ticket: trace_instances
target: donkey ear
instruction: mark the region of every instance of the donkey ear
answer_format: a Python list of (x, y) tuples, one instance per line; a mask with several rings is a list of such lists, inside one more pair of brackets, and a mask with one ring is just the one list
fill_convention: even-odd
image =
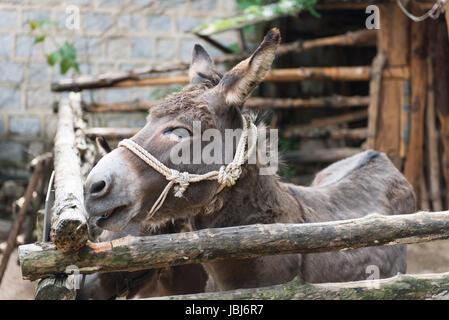
[(220, 79), (221, 79), (221, 75), (216, 69), (213, 61), (209, 55), (203, 47), (199, 44), (195, 44), (193, 51), (192, 59), (189, 71), (189, 80), (191, 84), (198, 84), (203, 83), (210, 80), (213, 84), (217, 84)]
[(264, 78), (269, 70), (275, 57), (276, 51), (281, 39), (280, 33), (277, 28), (272, 28), (267, 34), (262, 42), (252, 55), (238, 64), (234, 68), (224, 75), (217, 88), (225, 98), (226, 104), (231, 105), (241, 105), (245, 100)]

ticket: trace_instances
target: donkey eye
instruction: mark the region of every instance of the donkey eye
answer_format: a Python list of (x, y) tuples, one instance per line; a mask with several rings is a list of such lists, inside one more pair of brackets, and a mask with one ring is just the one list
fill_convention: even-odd
[(191, 132), (187, 129), (182, 127), (176, 127), (174, 128), (170, 128), (164, 131), (163, 133), (164, 135), (168, 135), (170, 139), (177, 141), (181, 141), (182, 139), (187, 138), (191, 136)]

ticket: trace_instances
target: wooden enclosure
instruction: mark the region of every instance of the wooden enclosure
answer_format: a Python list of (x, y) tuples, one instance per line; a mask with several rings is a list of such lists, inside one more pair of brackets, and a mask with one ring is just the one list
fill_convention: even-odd
[[(52, 84), (53, 91), (71, 91), (68, 100), (60, 101), (58, 115), (58, 130), (55, 142), (54, 166), (56, 173), (55, 208), (53, 212), (50, 242), (20, 246), (19, 252), (23, 276), (28, 279), (40, 279), (35, 298), (72, 299), (76, 296), (64, 277), (68, 266), (77, 265), (82, 275), (96, 272), (129, 271), (236, 257), (241, 258), (277, 254), (322, 252), (401, 243), (414, 243), (449, 238), (449, 207), (449, 67), (447, 59), (449, 55), (448, 25), (444, 18), (414, 22), (407, 18), (394, 1), (382, 1), (377, 4), (380, 10), (380, 29), (349, 31), (341, 34), (282, 44), (277, 52), (280, 56), (302, 52), (316, 48), (369, 46), (376, 49), (376, 55), (368, 66), (315, 66), (273, 69), (264, 80), (268, 83), (296, 83), (307, 80), (366, 83), (370, 91), (365, 95), (336, 95), (304, 98), (252, 96), (246, 103), (246, 108), (280, 110), (322, 109), (335, 111), (334, 115), (313, 119), (308, 123), (281, 128), (281, 136), (291, 139), (323, 139), (344, 141), (336, 147), (319, 149), (314, 151), (293, 150), (285, 154), (285, 161), (301, 164), (334, 162), (366, 149), (373, 149), (386, 153), (413, 186), (421, 209), (435, 211), (388, 217), (373, 215), (358, 219), (321, 224), (255, 225), (193, 232), (170, 236), (171, 241), (164, 235), (140, 238), (128, 237), (108, 243), (93, 243), (88, 240), (87, 224), (83, 205), (82, 180), (95, 162), (95, 149), (89, 137), (101, 136), (118, 139), (136, 134), (136, 128), (89, 128), (82, 113), (146, 111), (158, 101), (136, 101), (125, 103), (86, 105), (81, 100), (79, 91), (84, 89), (179, 84), (188, 83), (187, 74), (167, 75), (172, 71), (183, 72), (189, 68), (187, 62), (166, 66), (151, 66), (144, 69), (97, 76), (85, 76)], [(449, 286), (449, 274), (426, 276), (405, 275), (380, 281), (380, 288), (374, 288), (370, 282), (310, 285), (297, 280), (280, 286), (227, 293), (192, 296), (188, 298), (259, 298), (274, 297), (303, 299), (312, 298), (433, 298), (438, 295), (447, 297)], [(321, 5), (325, 10), (361, 10), (368, 2), (327, 2)], [(236, 62), (247, 56), (247, 51), (240, 54), (228, 54), (214, 59), (217, 64)], [(426, 11), (432, 3), (425, 1), (411, 1), (408, 8), (414, 12)], [(408, 290), (395, 290), (405, 282), (410, 285)], [(357, 146), (344, 144), (347, 139), (358, 142)], [(271, 125), (276, 126), (276, 112)], [(355, 128), (347, 123), (359, 123)], [(277, 236), (268, 240), (267, 234)], [(280, 296), (280, 291), (289, 293)]]

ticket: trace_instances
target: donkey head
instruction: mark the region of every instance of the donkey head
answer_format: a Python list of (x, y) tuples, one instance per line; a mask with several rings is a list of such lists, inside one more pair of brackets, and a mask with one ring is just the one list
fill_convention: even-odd
[[(169, 168), (184, 172), (200, 174), (220, 169), (221, 164), (207, 164), (202, 161), (192, 161), (195, 151), (191, 152), (190, 161), (177, 162), (173, 160), (173, 149), (183, 144), (194, 146), (197, 138), (203, 148), (204, 141), (194, 133), (196, 123), (201, 123), (201, 133), (208, 129), (213, 129), (221, 133), (222, 138), (226, 129), (235, 129), (242, 128), (241, 108), (247, 98), (263, 79), (271, 66), (281, 36), (277, 29), (271, 29), (254, 53), (223, 76), (217, 71), (211, 58), (200, 45), (195, 45), (189, 73), (190, 83), (179, 92), (169, 96), (160, 104), (151, 108), (146, 125), (131, 139)], [(131, 221), (138, 222), (148, 218), (148, 213), (167, 185), (167, 179), (126, 148), (118, 147), (104, 156), (91, 171), (85, 183), (85, 206), (89, 216), (97, 218), (97, 226), (112, 231), (120, 231)], [(169, 192), (165, 201), (159, 210), (149, 220), (156, 224), (172, 219), (192, 216), (198, 213), (213, 200), (219, 186), (218, 181), (200, 181), (189, 185), (181, 197), (175, 197), (173, 192)]]

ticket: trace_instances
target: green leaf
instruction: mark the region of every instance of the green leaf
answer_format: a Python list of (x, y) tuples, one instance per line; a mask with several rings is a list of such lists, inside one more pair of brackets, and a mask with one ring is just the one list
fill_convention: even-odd
[(63, 76), (73, 65), (73, 63), (72, 61), (68, 59), (62, 58), (60, 62), (60, 72)]
[(51, 53), (46, 55), (47, 59), (47, 63), (51, 66), (53, 66), (58, 62), (61, 57), (59, 50), (57, 50)]
[(31, 21), (30, 20), (29, 25), (31, 29), (31, 30), (35, 30), (37, 26), (37, 23), (35, 21)]
[(40, 42), (43, 42), (45, 40), (46, 36), (47, 35), (43, 35), (35, 37), (34, 42), (34, 44), (36, 44)]

